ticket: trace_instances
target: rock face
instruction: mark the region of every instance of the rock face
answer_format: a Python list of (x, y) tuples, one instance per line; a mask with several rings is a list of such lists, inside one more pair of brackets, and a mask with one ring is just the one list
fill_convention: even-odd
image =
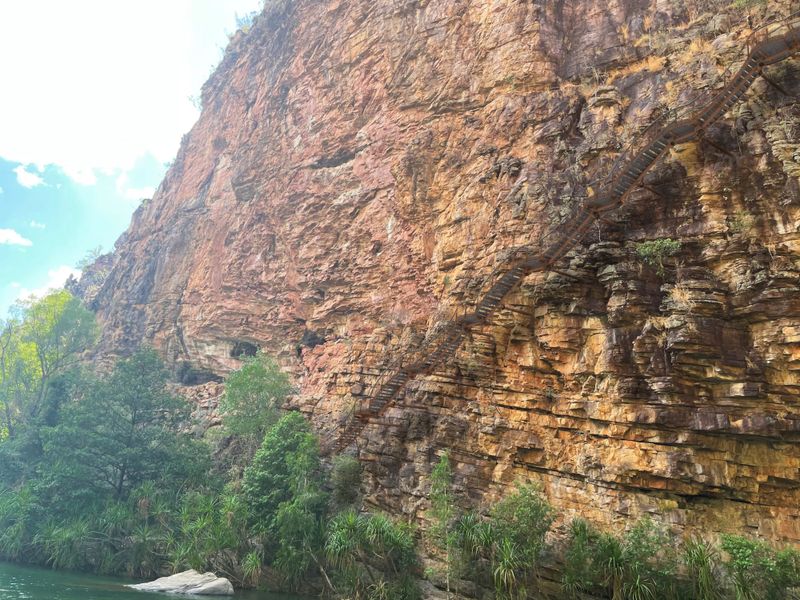
[[(682, 114), (724, 82), (726, 68), (742, 60), (751, 27), (791, 10), (788, 2), (772, 1), (745, 13), (725, 2), (646, 0), (550, 2), (440, 0), (282, 0), (269, 2), (249, 32), (235, 35), (222, 63), (203, 89), (204, 111), (153, 199), (139, 208), (93, 301), (104, 329), (100, 352), (109, 357), (145, 341), (161, 349), (189, 394), (213, 414), (213, 392), (240, 355), (262, 348), (279, 356), (301, 390), (292, 403), (306, 412), (325, 436), (331, 436), (394, 361), (408, 356), (427, 330), (490, 286), (489, 276), (516, 245), (539, 243), (621, 150), (670, 108)], [(529, 277), (490, 324), (466, 341), (445, 369), (408, 384), (404, 398), (361, 437), (361, 455), (367, 464), (368, 502), (422, 518), (434, 456), (449, 447), (465, 502), (489, 504), (517, 478), (537, 479), (565, 519), (578, 514), (604, 525), (621, 525), (647, 512), (681, 531), (744, 533), (800, 543), (800, 129), (800, 62), (793, 58), (767, 70), (787, 95), (763, 79), (699, 142), (677, 147), (647, 175), (642, 188), (554, 270)], [(668, 238), (680, 241), (680, 251), (647, 264), (641, 243)]]
[(142, 591), (157, 592), (176, 594), (215, 596), (225, 596), (234, 594), (233, 586), (228, 579), (219, 577), (212, 573), (201, 574), (193, 569), (170, 576), (160, 578), (152, 582), (129, 585), (128, 587)]

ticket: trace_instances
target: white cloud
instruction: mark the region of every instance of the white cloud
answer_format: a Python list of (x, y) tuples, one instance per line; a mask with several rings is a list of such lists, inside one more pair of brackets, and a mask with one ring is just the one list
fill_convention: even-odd
[(0, 188), (0, 194), (1, 196), (4, 192), (4, 190), (1, 186)]
[(98, 171), (113, 172), (131, 170), (137, 158), (151, 153), (161, 163), (174, 159), (182, 135), (191, 127), (199, 114), (188, 97), (197, 94), (221, 55), (220, 48), (227, 43), (226, 32), (235, 29), (234, 13), (243, 14), (259, 8), (260, 0), (142, 0), (126, 3), (91, 0), (64, 2), (56, 0), (27, 0), (23, 2), (0, 2), (0, 56), (17, 58), (2, 61), (3, 85), (16, 91), (0, 95), (0, 157), (24, 164), (57, 165), (78, 183), (90, 185)]
[(32, 246), (32, 242), (22, 236), (13, 229), (0, 229), (0, 244), (15, 245), (25, 246), (27, 247)]
[(31, 188), (44, 184), (44, 181), (38, 174), (27, 171), (23, 165), (20, 165), (13, 169), (13, 171), (16, 175), (17, 181), (22, 187)]
[(24, 287), (19, 287), (18, 299), (26, 299), (32, 296), (36, 297), (40, 297), (44, 296), (53, 290), (62, 288), (67, 280), (71, 275), (79, 279), (82, 272), (66, 265), (63, 265), (48, 271), (48, 277), (46, 282), (41, 286), (37, 288), (31, 289)]
[(115, 180), (115, 186), (118, 193), (126, 198), (126, 199), (138, 201), (144, 199), (144, 198), (151, 199), (155, 192), (155, 188), (151, 186), (141, 187), (131, 187), (127, 173), (122, 172)]
[(155, 192), (155, 188), (151, 186), (136, 188), (127, 188), (124, 193), (124, 194), (127, 199), (133, 200), (152, 199)]
[(34, 220), (32, 220), (29, 224), (30, 227), (36, 229), (44, 229), (46, 228), (46, 224), (38, 222)]

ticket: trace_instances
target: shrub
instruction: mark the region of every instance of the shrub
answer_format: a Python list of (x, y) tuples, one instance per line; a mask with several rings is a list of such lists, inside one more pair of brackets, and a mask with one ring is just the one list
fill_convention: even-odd
[(725, 535), (722, 539), (722, 548), (729, 556), (724, 566), (731, 578), (737, 600), (782, 600), (789, 597), (788, 588), (800, 586), (800, 553), (792, 549), (776, 550), (762, 542), (735, 535)]
[(749, 237), (754, 235), (755, 219), (751, 214), (743, 210), (738, 210), (729, 220), (729, 229), (732, 233), (745, 235)]
[(766, 4), (768, 0), (733, 0), (731, 6), (736, 9), (742, 10), (743, 9), (748, 9), (752, 7)]
[(679, 594), (677, 582), (677, 564), (665, 533), (648, 518), (643, 518), (620, 538), (608, 533), (600, 533), (583, 520), (572, 521), (570, 535), (565, 552), (565, 564), (562, 582), (565, 592), (574, 598), (583, 593), (602, 594), (617, 600), (627, 599), (636, 600), (686, 597)]
[(333, 503), (337, 510), (341, 510), (349, 508), (355, 508), (358, 503), (360, 494), (361, 478), (361, 463), (355, 458), (348, 455), (340, 455), (334, 458), (331, 473), (331, 483), (333, 491), (332, 496)]
[(421, 597), (413, 575), (417, 568), (416, 544), (412, 527), (381, 514), (359, 514), (351, 510), (335, 516), (328, 525), (325, 548), (327, 559), (337, 570), (337, 583), (340, 594), (346, 597), (389, 598), (396, 600), (413, 600)]
[(656, 269), (658, 274), (663, 277), (665, 273), (664, 260), (680, 252), (681, 242), (667, 238), (661, 239), (644, 242), (637, 244), (636, 249), (637, 256), (645, 263)]
[(219, 405), (226, 428), (233, 434), (261, 438), (266, 430), (277, 421), (279, 415), (278, 410), (292, 390), (288, 377), (271, 357), (259, 352), (255, 357), (247, 358), (240, 369), (230, 374), (225, 382), (225, 391)]
[(492, 510), (486, 520), (471, 513), (462, 516), (455, 525), (453, 539), (460, 550), (465, 569), (478, 576), (485, 575), (493, 584), (498, 598), (509, 598), (524, 597), (530, 587), (536, 582), (539, 559), (545, 546), (545, 537), (553, 521), (554, 511), (535, 485), (517, 485), (516, 490), (501, 500)]
[(708, 542), (696, 538), (688, 541), (684, 544), (681, 558), (686, 570), (687, 582), (690, 588), (691, 598), (698, 600), (719, 600), (724, 595), (724, 585), (718, 572), (719, 554), (716, 548)]

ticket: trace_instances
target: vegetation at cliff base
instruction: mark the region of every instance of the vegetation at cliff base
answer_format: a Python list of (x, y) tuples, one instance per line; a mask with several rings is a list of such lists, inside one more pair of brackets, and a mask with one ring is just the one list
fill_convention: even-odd
[[(97, 336), (93, 316), (65, 291), (20, 304), (0, 327), (0, 559), (146, 578), (191, 568), (226, 575), (236, 585), (315, 592), (331, 597), (365, 600), (414, 600), (421, 597), (419, 578), (427, 577), (452, 598), (469, 596), (513, 600), (541, 597), (543, 568), (559, 568), (565, 598), (595, 597), (616, 600), (784, 600), (800, 585), (800, 553), (731, 534), (716, 542), (698, 539), (678, 540), (652, 518), (641, 519), (621, 532), (605, 532), (580, 518), (553, 530), (558, 516), (537, 484), (518, 482), (489, 504), (473, 507), (460, 490), (458, 465), (446, 450), (432, 463), (427, 524), (420, 532), (413, 524), (362, 507), (362, 465), (351, 455), (322, 460), (318, 438), (303, 414), (282, 410), (292, 386), (275, 361), (261, 353), (246, 360), (228, 378), (220, 408), (223, 424), (216, 436), (204, 436), (219, 443), (215, 456), (192, 420), (187, 402), (169, 392), (169, 374), (155, 350), (144, 348), (94, 373), (83, 360)], [(234, 461), (224, 458), (225, 448), (238, 454)]]

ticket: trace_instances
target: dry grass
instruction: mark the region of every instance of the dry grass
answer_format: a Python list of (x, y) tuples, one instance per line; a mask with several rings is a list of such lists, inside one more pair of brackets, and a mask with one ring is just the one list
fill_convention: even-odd
[(622, 68), (617, 70), (610, 75), (606, 82), (607, 85), (611, 85), (616, 81), (627, 76), (644, 71), (651, 72), (658, 72), (662, 70), (666, 63), (666, 58), (659, 56), (651, 55), (644, 59), (628, 65)]
[(694, 305), (694, 303), (691, 290), (682, 283), (678, 283), (670, 290), (669, 295), (670, 299), (677, 309), (690, 311)]

